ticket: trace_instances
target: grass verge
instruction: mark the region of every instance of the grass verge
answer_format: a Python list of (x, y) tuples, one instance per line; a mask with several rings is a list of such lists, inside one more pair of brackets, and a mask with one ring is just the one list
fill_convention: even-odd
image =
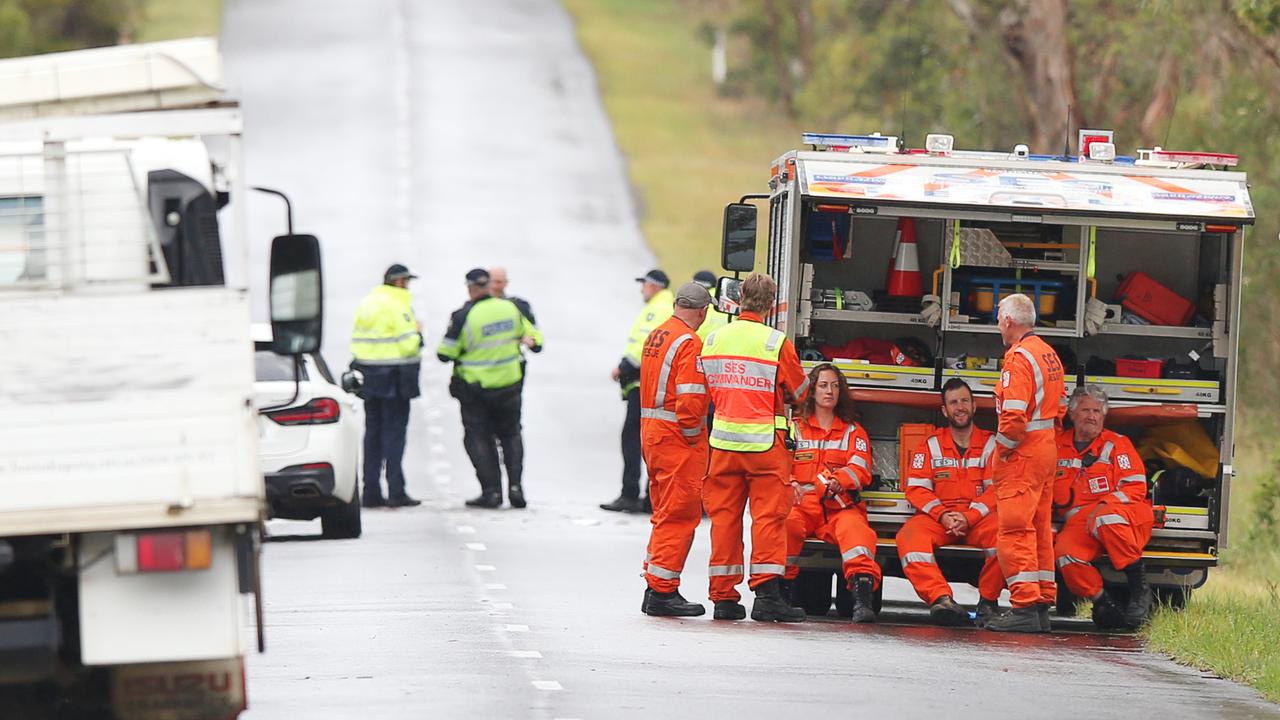
[(766, 191), (770, 161), (799, 143), (797, 126), (759, 101), (721, 97), (711, 78), (711, 49), (699, 36), (700, 19), (690, 5), (672, 0), (637, 2), (633, 0), (565, 0), (575, 21), (578, 38), (593, 64), (617, 141), (628, 162), (630, 179), (638, 200), (642, 232), (661, 265), (678, 284), (698, 269), (718, 270), (722, 208), (745, 193)]
[(148, 42), (197, 36), (217, 36), (221, 26), (222, 0), (138, 0), (136, 42)]

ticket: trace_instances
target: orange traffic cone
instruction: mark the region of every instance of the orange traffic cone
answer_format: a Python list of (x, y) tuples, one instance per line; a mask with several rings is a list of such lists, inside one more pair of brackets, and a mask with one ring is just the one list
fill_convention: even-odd
[(918, 254), (914, 221), (912, 218), (898, 218), (893, 265), (888, 274), (886, 285), (886, 294), (891, 297), (919, 297), (923, 295), (922, 277), (919, 268)]

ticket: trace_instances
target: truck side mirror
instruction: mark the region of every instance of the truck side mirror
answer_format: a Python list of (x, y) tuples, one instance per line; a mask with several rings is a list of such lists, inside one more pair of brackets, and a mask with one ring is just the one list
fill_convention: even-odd
[(323, 313), (323, 291), (319, 242), (316, 236), (289, 234), (275, 237), (272, 242), (270, 258), (269, 309), (273, 336), (272, 350), (278, 354), (293, 355), (318, 352), (321, 344)]
[(718, 310), (734, 318), (740, 314), (741, 281), (735, 278), (723, 277), (718, 280), (715, 302)]
[(732, 272), (750, 272), (755, 266), (757, 224), (757, 207), (747, 203), (731, 203), (725, 207), (722, 235), (722, 268)]

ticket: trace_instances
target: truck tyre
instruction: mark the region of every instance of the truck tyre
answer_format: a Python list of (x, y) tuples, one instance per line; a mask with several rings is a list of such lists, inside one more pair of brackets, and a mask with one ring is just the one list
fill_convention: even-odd
[(800, 607), (804, 609), (807, 615), (818, 616), (826, 616), (832, 604), (832, 578), (835, 572), (827, 570), (802, 569), (794, 582), (794, 596)]
[(1183, 610), (1192, 595), (1192, 589), (1184, 587), (1157, 586), (1153, 588), (1156, 604), (1174, 610)]
[(360, 537), (362, 530), (360, 496), (358, 482), (353, 489), (351, 499), (342, 506), (328, 510), (321, 516), (322, 536), (329, 539), (354, 539)]

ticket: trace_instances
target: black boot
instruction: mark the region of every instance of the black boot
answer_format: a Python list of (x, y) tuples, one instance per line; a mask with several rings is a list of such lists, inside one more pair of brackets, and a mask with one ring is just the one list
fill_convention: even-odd
[(1039, 633), (1043, 632), (1041, 623), (1039, 606), (1032, 605), (1027, 607), (1015, 608), (1007, 612), (993, 616), (985, 625), (985, 629), (998, 632)]
[(746, 612), (745, 608), (741, 603), (731, 600), (715, 601), (713, 613), (713, 619), (720, 620), (743, 620), (746, 616)]
[(643, 508), (643, 504), (639, 498), (629, 498), (620, 495), (618, 498), (608, 503), (603, 503), (598, 506), (606, 511), (633, 513), (642, 512)]
[(876, 621), (876, 613), (874, 607), (874, 579), (868, 575), (857, 575), (849, 581), (849, 586), (853, 596), (852, 623), (868, 623)]
[(1041, 632), (1048, 633), (1052, 631), (1052, 626), (1049, 614), (1050, 605), (1045, 603), (1037, 605), (1041, 629)]
[(651, 616), (660, 617), (691, 617), (705, 615), (705, 607), (698, 603), (692, 603), (683, 598), (678, 591), (667, 593), (651, 591), (648, 598), (648, 602), (645, 613)]
[(785, 602), (792, 605), (798, 605), (797, 599), (794, 597), (795, 589), (795, 585), (794, 581), (781, 578), (779, 580), (779, 589), (780, 595)]
[(990, 619), (999, 613), (999, 608), (998, 601), (984, 599), (980, 599), (975, 609), (976, 613), (975, 624), (978, 628), (983, 628)]
[(508, 486), (508, 498), (511, 506), (516, 509), (523, 509), (528, 506), (522, 489), (522, 485), (517, 484)]
[(755, 599), (751, 613), (751, 618), (756, 621), (801, 622), (805, 620), (806, 616), (803, 609), (791, 606), (789, 602), (785, 601), (780, 594), (779, 581), (775, 578), (761, 584), (755, 588)]
[(1140, 627), (1147, 619), (1151, 609), (1153, 600), (1153, 594), (1152, 589), (1146, 577), (1143, 562), (1139, 560), (1124, 570), (1127, 580), (1130, 593), (1130, 600), (1124, 611), (1124, 621), (1127, 626), (1135, 629)]
[(935, 623), (945, 626), (958, 626), (966, 623), (968, 616), (966, 611), (953, 600), (951, 596), (942, 596), (930, 606), (930, 616)]
[(502, 497), (500, 492), (496, 491), (485, 491), (475, 498), (465, 501), (465, 505), (469, 507), (492, 509), (501, 507), (502, 503)]
[(413, 498), (405, 494), (388, 498), (386, 505), (389, 508), (415, 507), (421, 505), (421, 501)]
[(1123, 628), (1125, 624), (1124, 612), (1104, 590), (1092, 602), (1092, 620), (1097, 630), (1108, 631)]
[(363, 508), (381, 508), (386, 507), (386, 501), (380, 494), (376, 495), (365, 493), (362, 498), (361, 504)]
[(641, 611), (646, 614), (648, 613), (648, 606), (652, 593), (652, 589), (646, 586), (642, 600)]

